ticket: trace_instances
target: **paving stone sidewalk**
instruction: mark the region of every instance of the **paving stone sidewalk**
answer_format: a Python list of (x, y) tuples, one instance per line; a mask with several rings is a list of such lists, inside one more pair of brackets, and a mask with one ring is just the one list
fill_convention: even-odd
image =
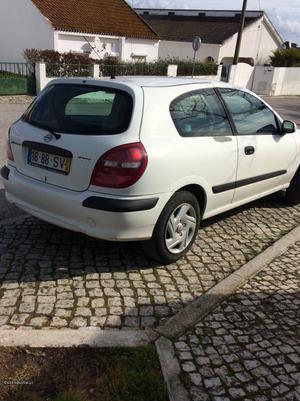
[(228, 401), (232, 400), (281, 401), (295, 401), (300, 400), (300, 316), (299, 312), (300, 302), (300, 243), (297, 243), (282, 256), (271, 263), (269, 267), (264, 270), (252, 279), (234, 295), (224, 302), (213, 312), (191, 330), (174, 343), (174, 349), (181, 367), (181, 378), (193, 401)]
[(58, 228), (31, 217), (17, 223), (0, 225), (0, 329), (63, 328), (79, 328), (89, 326), (95, 326), (107, 329), (143, 329), (160, 325), (182, 308), (219, 282), (293, 228), (300, 222), (300, 207), (287, 207), (282, 199), (277, 195), (249, 205), (206, 222), (200, 231), (193, 250), (183, 259), (169, 266), (160, 266), (145, 258), (138, 243), (113, 243), (91, 239), (83, 235)]
[(7, 95), (5, 96), (0, 96), (0, 104), (29, 104), (34, 100), (35, 96), (25, 95)]

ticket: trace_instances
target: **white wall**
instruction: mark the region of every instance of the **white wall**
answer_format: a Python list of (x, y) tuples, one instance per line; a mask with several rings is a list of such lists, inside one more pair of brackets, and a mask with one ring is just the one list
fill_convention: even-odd
[(250, 90), (252, 89), (254, 74), (255, 67), (250, 66), (249, 64), (243, 63), (239, 63), (236, 65), (232, 65), (230, 71), (229, 77), (229, 81), (228, 82), (233, 85), (238, 86), (249, 89)]
[[(194, 56), (194, 52), (192, 47), (192, 43), (188, 42), (181, 42), (169, 41), (161, 40), (159, 46), (159, 51), (158, 53), (160, 58), (164, 59), (169, 58), (192, 59)], [(206, 44), (202, 44), (199, 50), (196, 54), (196, 60), (203, 62), (208, 57), (213, 57), (216, 63), (219, 57), (220, 45)]]
[(285, 67), (281, 68), (274, 68), (274, 75), (272, 85), (272, 93), (274, 96), (295, 95), (300, 95), (300, 67)]
[[(85, 51), (90, 51), (90, 47), (86, 40), (85, 40), (83, 36), (79, 35), (73, 35), (63, 34), (57, 33), (57, 38), (56, 42), (55, 49), (56, 50), (60, 52), (67, 52), (71, 51), (81, 53)], [(90, 37), (87, 39), (91, 42), (89, 43), (94, 43), (95, 37)], [(92, 57), (96, 56), (93, 53)]]
[(256, 93), (260, 95), (270, 95), (272, 92), (272, 86), (274, 73), (274, 69), (273, 67), (269, 67), (257, 66), (255, 69), (253, 83), (252, 90)]
[(90, 35), (66, 33), (56, 32), (56, 42), (55, 49), (61, 52), (67, 52), (72, 51), (82, 53), (91, 50), (91, 48), (87, 41), (87, 39), (92, 46), (96, 46), (96, 51), (91, 52), (90, 57), (96, 59), (103, 58), (106, 56), (111, 55), (120, 57), (124, 61), (132, 61), (132, 53), (141, 54), (145, 54), (147, 61), (157, 60), (158, 56), (158, 41), (142, 39), (122, 38), (122, 37)]
[(51, 26), (47, 21), (40, 13), (30, 0), (1, 0), (0, 25), (0, 61), (16, 62), (20, 62), (24, 61), (23, 52), (26, 48), (49, 49), (54, 49), (54, 32)]
[(279, 68), (258, 66), (252, 67), (244, 63), (240, 63), (236, 66), (231, 66), (231, 69), (229, 77), (229, 81), (231, 84), (249, 89), (260, 95), (275, 96), (291, 96), (300, 95), (300, 67), (285, 67)]
[[(262, 65), (269, 62), (269, 58), (272, 54), (272, 51), (277, 49), (280, 47), (280, 43), (275, 39), (264, 17), (245, 28), (242, 40), (240, 52), (240, 57), (245, 58), (252, 58), (255, 65)], [(234, 55), (237, 38), (237, 33), (227, 40), (226, 40), (221, 48), (218, 62), (221, 63), (224, 58), (227, 58), (227, 65), (229, 57), (231, 61)]]
[[(81, 53), (90, 52), (90, 57), (96, 59), (101, 59), (108, 55), (115, 55), (117, 56), (121, 54), (121, 38), (115, 37), (93, 35), (85, 34), (81, 34), (65, 33), (55, 32), (56, 38), (55, 50), (62, 52), (71, 52)], [(91, 50), (91, 46), (96, 47), (95, 51)]]
[(147, 55), (146, 60), (147, 61), (153, 61), (157, 60), (158, 57), (159, 41), (142, 39), (126, 38), (124, 50), (124, 60), (128, 61), (132, 61), (132, 55), (133, 53), (138, 54), (143, 54)]

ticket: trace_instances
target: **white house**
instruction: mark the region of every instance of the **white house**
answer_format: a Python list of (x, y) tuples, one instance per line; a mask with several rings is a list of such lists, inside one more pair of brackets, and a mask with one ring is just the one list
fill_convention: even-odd
[(0, 5), (0, 60), (11, 62), (24, 61), (23, 52), (25, 48), (48, 49), (64, 52), (85, 53), (96, 59), (112, 56), (118, 56), (122, 61), (145, 60), (157, 60), (159, 40), (157, 35), (139, 15), (123, 0), (82, 0), (78, 1), (70, 0), (1, 0)]
[[(183, 58), (192, 58), (194, 54), (191, 43), (195, 36), (200, 36), (202, 40), (202, 45), (197, 55), (197, 59), (201, 61), (213, 61), (219, 64), (232, 64), (240, 21), (241, 12), (235, 11), (180, 10), (178, 9), (167, 10), (159, 9), (141, 9), (135, 9), (154, 30), (160, 36), (159, 55), (160, 58), (174, 57)], [(240, 60), (248, 63), (252, 65), (262, 65), (269, 62), (269, 58), (273, 51), (283, 47), (283, 41), (265, 12), (259, 11), (248, 11), (246, 17), (245, 25), (240, 53)]]

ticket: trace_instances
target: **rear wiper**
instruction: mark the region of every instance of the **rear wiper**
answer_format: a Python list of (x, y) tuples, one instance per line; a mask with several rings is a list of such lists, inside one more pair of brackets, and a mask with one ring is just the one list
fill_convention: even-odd
[(53, 135), (56, 139), (57, 140), (61, 138), (61, 135), (57, 133), (55, 133), (55, 132), (48, 129), (46, 130)]
[(46, 131), (47, 131), (56, 138), (56, 140), (60, 139), (61, 137), (61, 135), (55, 132), (50, 128), (46, 126), (42, 125), (44, 124), (40, 124), (32, 122), (31, 123), (32, 125), (36, 125), (35, 126), (45, 130)]

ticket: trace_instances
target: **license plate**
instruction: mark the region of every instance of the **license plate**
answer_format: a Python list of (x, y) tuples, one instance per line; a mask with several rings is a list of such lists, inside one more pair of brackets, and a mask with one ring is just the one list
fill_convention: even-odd
[(53, 154), (33, 149), (29, 149), (28, 154), (28, 161), (27, 159), (28, 164), (34, 166), (45, 169), (54, 171), (58, 173), (68, 175), (70, 171), (71, 163), (71, 158), (66, 157)]

